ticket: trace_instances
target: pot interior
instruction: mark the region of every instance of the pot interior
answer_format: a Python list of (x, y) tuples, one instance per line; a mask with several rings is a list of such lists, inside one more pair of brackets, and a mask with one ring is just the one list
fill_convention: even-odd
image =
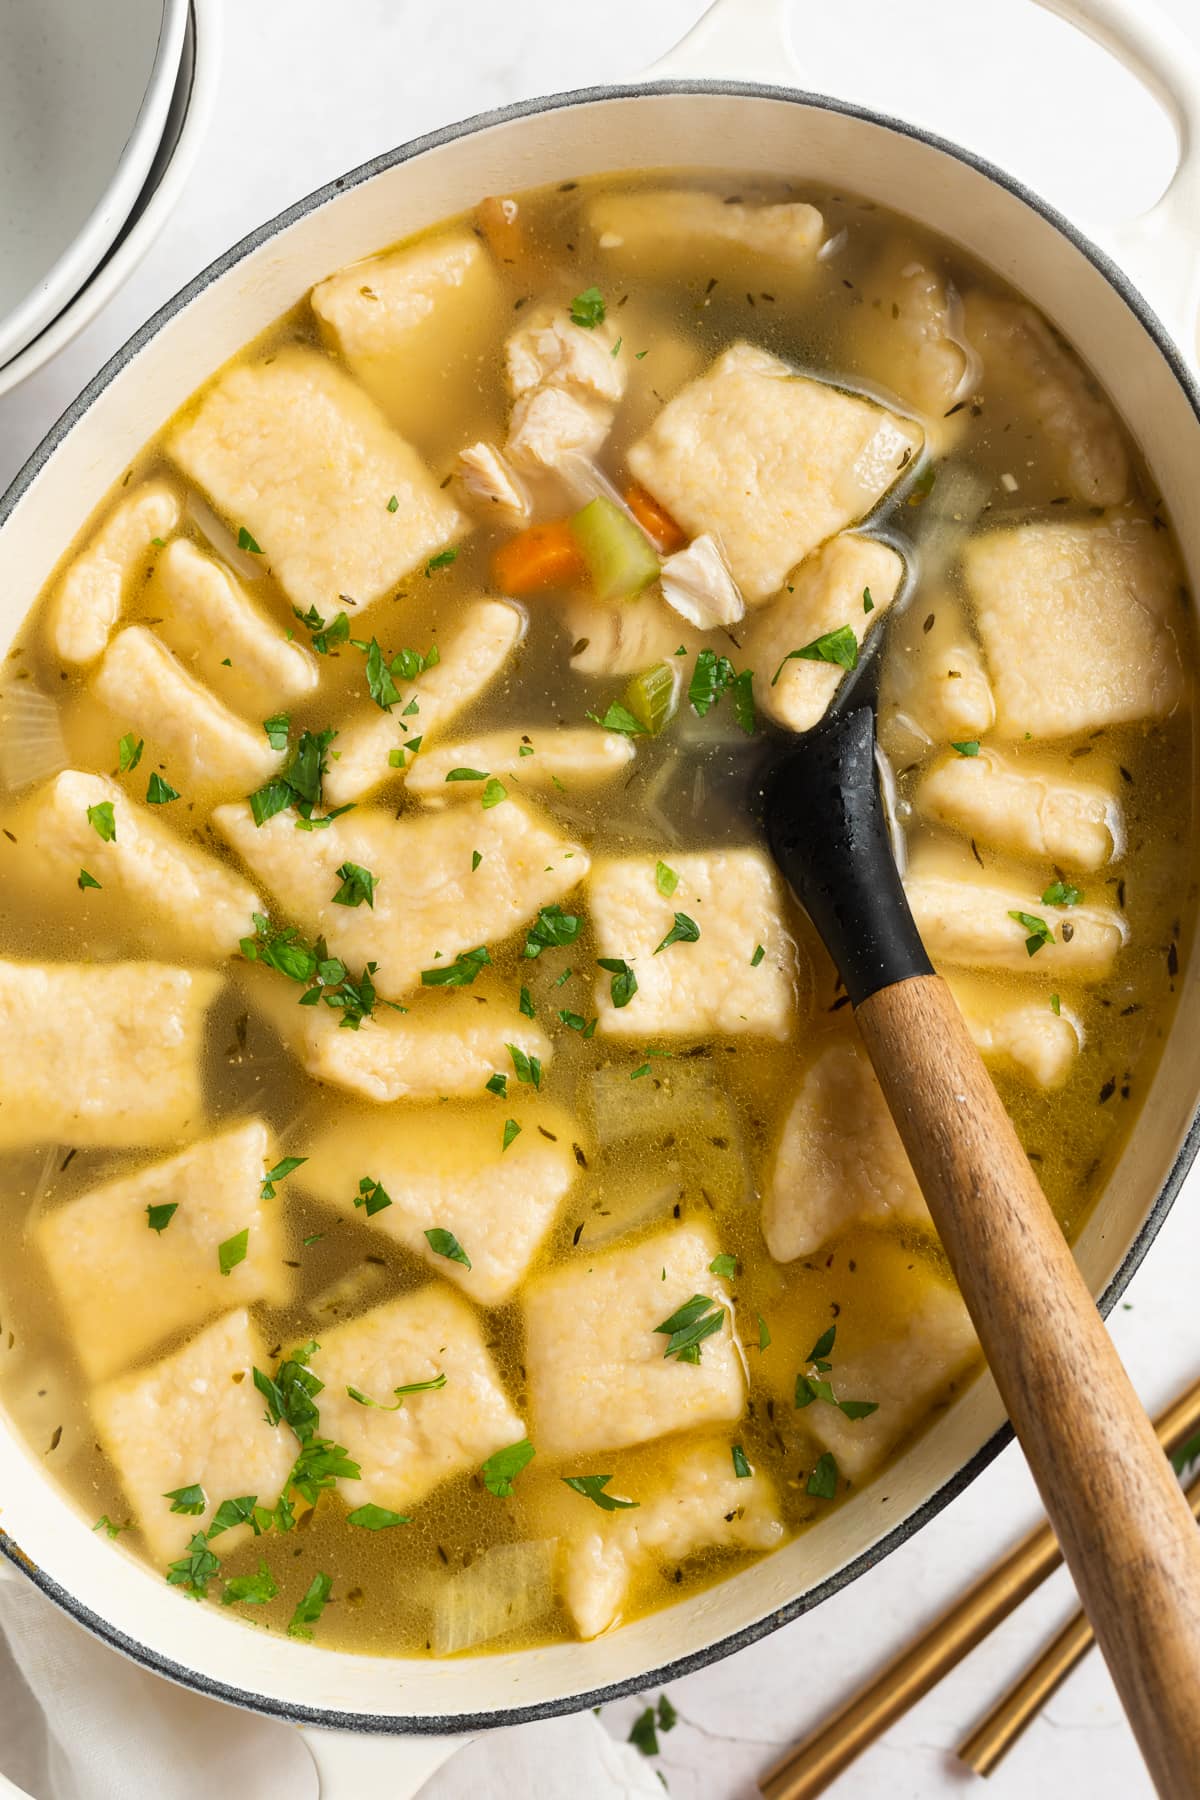
[[(472, 205), (482, 195), (627, 168), (709, 168), (717, 144), (722, 172), (772, 170), (798, 183), (836, 184), (942, 231), (1027, 294), (1099, 373), (1143, 452), (1176, 527), (1194, 589), (1200, 590), (1200, 516), (1189, 502), (1200, 437), (1194, 400), (1144, 314), (1066, 231), (1022, 194), (964, 158), (897, 125), (772, 91), (669, 88), (578, 95), (480, 121), (472, 130), (435, 136), (334, 186), (219, 263), (138, 337), (76, 405), (21, 479), (0, 536), (0, 642), (6, 648), (59, 555), (138, 450), (202, 381), (330, 271)], [(148, 1569), (96, 1537), (11, 1433), (0, 1436), (3, 1523), (13, 1546), (111, 1637), (168, 1672), (246, 1703), (338, 1724), (368, 1719), (398, 1729), (435, 1729), (491, 1715), (490, 1722), (589, 1702), (597, 1689), (641, 1685), (647, 1673), (683, 1659), (703, 1659), (778, 1624), (887, 1549), (890, 1536), (912, 1528), (978, 1468), (1004, 1416), (993, 1384), (980, 1380), (889, 1471), (886, 1496), (870, 1487), (769, 1559), (724, 1584), (599, 1640), (454, 1662), (389, 1661), (331, 1653), (256, 1633), (209, 1607), (188, 1606)], [(1156, 1080), (1123, 1156), (1077, 1247), (1091, 1289), (1100, 1295), (1147, 1243), (1186, 1168), (1189, 1129), (1200, 1083), (1186, 1028), (1195, 976), (1184, 945), (1181, 997)]]

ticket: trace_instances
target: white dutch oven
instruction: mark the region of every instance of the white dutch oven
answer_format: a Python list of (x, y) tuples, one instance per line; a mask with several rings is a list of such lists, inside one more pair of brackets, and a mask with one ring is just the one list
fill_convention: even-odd
[[(1181, 166), (1154, 212), (1110, 237), (1107, 250), (995, 168), (910, 126), (801, 91), (730, 79), (790, 69), (773, 0), (719, 0), (673, 57), (643, 85), (587, 90), (515, 106), (436, 133), (388, 154), (302, 202), (232, 250), (144, 326), (67, 412), (0, 503), (0, 607), (6, 644), (66, 543), (140, 448), (199, 383), (331, 270), (471, 205), (482, 195), (614, 170), (678, 166), (767, 171), (860, 193), (945, 233), (1028, 294), (1098, 371), (1143, 449), (1181, 539), (1193, 586), (1200, 592), (1200, 393), (1195, 384), (1197, 278), (1190, 235), (1200, 220), (1200, 71), (1184, 37), (1142, 0), (1042, 0), (1116, 53), (1158, 97), (1177, 125)], [(771, 1632), (871, 1566), (961, 1490), (1007, 1441), (994, 1386), (980, 1381), (891, 1470), (886, 1500), (873, 1488), (853, 1498), (797, 1541), (728, 1582), (598, 1640), (446, 1664), (338, 1655), (247, 1629), (219, 1609), (188, 1605), (152, 1571), (97, 1537), (17, 1437), (0, 1425), (1, 1550), (81, 1623), (146, 1666), (212, 1696), (327, 1730), (310, 1734), (328, 1800), (409, 1793), (447, 1752), (446, 1736), (589, 1706), (676, 1677)], [(1200, 1067), (1191, 1020), (1197, 976), (1185, 954), (1184, 994), (1157, 1076), (1126, 1151), (1077, 1247), (1090, 1288), (1111, 1307), (1162, 1222), (1197, 1148)]]

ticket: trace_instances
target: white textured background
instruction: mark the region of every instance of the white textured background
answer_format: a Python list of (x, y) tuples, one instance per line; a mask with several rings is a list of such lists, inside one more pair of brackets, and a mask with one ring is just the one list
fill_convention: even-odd
[[(230, 243), (296, 198), (386, 148), (450, 120), (524, 96), (629, 76), (665, 51), (703, 9), (698, 0), (344, 0), (228, 0), (225, 59), (213, 128), (175, 216), (125, 291), (57, 361), (0, 403), (0, 486), (4, 485), (73, 395), (150, 312)], [(1131, 214), (1157, 194), (1169, 166), (1170, 136), (1147, 98), (1102, 56), (1023, 0), (848, 0), (833, 6), (795, 5), (792, 30), (805, 85), (916, 119), (1000, 161), (1064, 207), (1091, 218)], [(663, 1740), (660, 1765), (674, 1800), (720, 1800), (754, 1793), (753, 1776), (1035, 1521), (1037, 1505), (1019, 1454), (1012, 1447), (962, 1496), (886, 1563), (791, 1628), (671, 1688), (681, 1724)], [(970, 1783), (952, 1759), (952, 1745), (1072, 1607), (1072, 1591), (1061, 1573), (834, 1787), (840, 1800), (930, 1800), (963, 1793)], [(1074, 1792), (1094, 1800), (1137, 1800), (1151, 1791), (1103, 1670), (1094, 1656), (1056, 1698), (989, 1786), (998, 1799), (1049, 1800)], [(1114, 1321), (1114, 1334), (1147, 1403), (1155, 1409), (1200, 1371), (1200, 1318), (1195, 1297), (1200, 1248), (1200, 1180), (1190, 1181)], [(1163, 0), (1176, 15), (1200, 39), (1198, 0)], [(639, 1707), (632, 1701), (605, 1710), (605, 1723), (623, 1736)]]

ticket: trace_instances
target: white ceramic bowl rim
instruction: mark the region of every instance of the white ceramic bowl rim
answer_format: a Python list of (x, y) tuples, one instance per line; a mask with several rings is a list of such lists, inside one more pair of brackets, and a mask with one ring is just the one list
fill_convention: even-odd
[[(960, 145), (893, 116), (802, 89), (754, 82), (673, 79), (578, 89), (510, 104), (441, 128), (379, 155), (295, 203), (233, 245), (169, 300), (109, 360), (46, 435), (0, 499), (0, 530), (54, 452), (109, 384), (154, 336), (214, 281), (296, 221), (383, 172), (472, 133), (542, 113), (605, 102), (667, 95), (714, 94), (787, 102), (835, 113), (901, 134), (947, 154), (1011, 194), (1067, 238), (1117, 292), (1160, 352), (1200, 425), (1200, 391), (1168, 330), (1125, 272), (1062, 214), (1009, 173)], [(753, 1643), (810, 1610), (874, 1566), (923, 1527), (970, 1484), (1012, 1439), (1012, 1426), (1005, 1424), (915, 1510), (854, 1558), (777, 1609), (718, 1640), (660, 1666), (586, 1692), (577, 1691), (502, 1711), (418, 1715), (350, 1712), (289, 1702), (217, 1680), (155, 1651), (122, 1632), (40, 1568), (34, 1567), (2, 1529), (0, 1551), (55, 1603), (99, 1639), (142, 1666), (207, 1696), (286, 1720), (354, 1732), (390, 1735), (475, 1733), (583, 1710), (674, 1682)], [(1159, 1191), (1125, 1257), (1096, 1303), (1103, 1317), (1111, 1311), (1155, 1239), (1200, 1148), (1200, 1110), (1198, 1106)]]

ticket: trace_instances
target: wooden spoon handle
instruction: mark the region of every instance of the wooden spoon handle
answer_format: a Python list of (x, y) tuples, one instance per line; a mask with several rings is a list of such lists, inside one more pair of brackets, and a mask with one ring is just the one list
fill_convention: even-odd
[(1194, 1800), (1200, 1789), (1200, 1533), (948, 988), (938, 976), (920, 975), (880, 989), (857, 1006), (857, 1021), (980, 1340), (1157, 1789), (1171, 1800)]

